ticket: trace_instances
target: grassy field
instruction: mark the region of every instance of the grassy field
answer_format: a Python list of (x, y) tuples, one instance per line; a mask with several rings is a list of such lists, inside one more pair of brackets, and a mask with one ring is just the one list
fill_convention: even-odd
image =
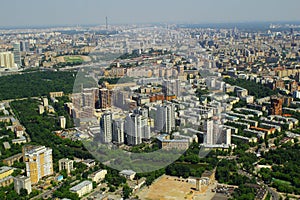
[(272, 178), (273, 182), (280, 184), (291, 185), (291, 183), (287, 181), (282, 180), (274, 178), (273, 179)]
[(84, 61), (83, 58), (82, 58), (79, 56), (65, 56), (64, 58), (65, 62), (74, 63), (83, 62)]

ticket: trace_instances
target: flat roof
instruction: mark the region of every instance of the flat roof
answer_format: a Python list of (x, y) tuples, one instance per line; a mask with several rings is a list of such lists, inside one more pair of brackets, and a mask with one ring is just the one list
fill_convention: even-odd
[(13, 176), (10, 176), (6, 177), (0, 180), (0, 183), (7, 182), (5, 181), (15, 178)]
[(0, 168), (0, 174), (1, 174), (13, 169), (12, 167), (4, 166)]
[(120, 174), (129, 175), (129, 176), (135, 174), (136, 174), (136, 172), (132, 170), (121, 170), (123, 171), (119, 172)]
[(88, 180), (84, 181), (75, 186), (69, 189), (72, 191), (75, 191), (76, 192), (80, 190), (84, 187), (85, 187), (93, 183), (90, 181), (86, 181)]
[(23, 175), (19, 175), (16, 177), (14, 177), (14, 179), (23, 180), (24, 181), (28, 179), (29, 179), (31, 178)]

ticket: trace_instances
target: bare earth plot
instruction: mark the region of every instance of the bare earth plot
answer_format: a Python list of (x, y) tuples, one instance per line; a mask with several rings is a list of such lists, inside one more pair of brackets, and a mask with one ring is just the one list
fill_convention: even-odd
[(140, 199), (147, 200), (185, 200), (183, 199), (192, 200), (208, 200), (213, 198), (215, 194), (214, 192), (211, 192), (211, 189), (214, 188), (214, 184), (208, 187), (202, 187), (202, 191), (195, 191), (195, 184), (189, 183), (185, 181), (184, 182), (180, 181), (178, 181), (178, 178), (164, 175), (153, 183), (149, 188), (147, 187), (137, 193)]

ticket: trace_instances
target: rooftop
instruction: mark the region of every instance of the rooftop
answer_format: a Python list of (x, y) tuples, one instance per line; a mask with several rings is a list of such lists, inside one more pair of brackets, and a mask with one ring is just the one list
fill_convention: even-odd
[(4, 166), (0, 168), (0, 174), (1, 174), (13, 169), (12, 167)]
[(93, 183), (90, 181), (84, 181), (75, 186), (71, 188), (70, 187), (70, 191), (72, 191), (76, 192), (80, 190), (84, 187), (88, 186), (89, 185)]
[(119, 173), (121, 174), (129, 176), (136, 174), (137, 173), (132, 170), (123, 170)]
[(12, 176), (8, 176), (0, 180), (0, 184), (7, 181), (8, 180), (15, 178)]
[(15, 177), (15, 179), (23, 180), (24, 181), (28, 179), (29, 179), (31, 178), (23, 175), (18, 175), (20, 176)]

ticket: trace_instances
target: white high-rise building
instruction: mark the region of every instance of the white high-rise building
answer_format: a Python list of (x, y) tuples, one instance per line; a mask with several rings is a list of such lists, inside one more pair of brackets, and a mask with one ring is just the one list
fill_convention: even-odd
[(21, 57), (20, 46), (20, 42), (17, 42), (13, 44), (14, 52), (13, 50), (14, 54), (14, 60), (18, 67), (21, 67), (22, 66)]
[(115, 119), (114, 121), (113, 119), (112, 134), (112, 138), (113, 142), (115, 142), (119, 144), (123, 144), (124, 142), (124, 120), (122, 119)]
[(231, 143), (231, 133), (230, 129), (225, 129), (218, 118), (213, 118), (215, 119), (208, 119), (208, 120), (204, 122), (204, 133), (205, 131), (204, 138), (204, 144), (209, 145), (214, 145), (223, 144), (230, 145)]
[(132, 113), (128, 115), (127, 116), (125, 122), (125, 131), (128, 145), (137, 145), (141, 143), (142, 143), (142, 129), (141, 122), (142, 116), (137, 114), (132, 114)]
[(139, 107), (138, 108), (134, 110), (134, 113), (141, 115), (144, 117), (148, 118), (149, 116), (149, 114), (148, 109)]
[(223, 129), (222, 133), (223, 131), (222, 137), (223, 135), (223, 140), (226, 145), (231, 145), (231, 130), (227, 128), (223, 128)]
[(23, 52), (29, 52), (29, 48), (30, 46), (28, 41), (20, 41), (20, 50)]
[(102, 143), (108, 143), (112, 142), (112, 114), (110, 113), (104, 113), (101, 118), (100, 121), (100, 138)]
[(142, 137), (146, 135), (145, 134), (144, 131), (149, 129), (146, 127), (149, 125), (144, 122), (148, 119), (140, 115), (131, 113), (132, 114), (128, 114), (125, 121), (125, 131), (128, 145), (137, 145), (142, 143)]
[(210, 119), (204, 122), (204, 131), (206, 134), (204, 136), (204, 144), (212, 145), (213, 143), (213, 128), (214, 128), (213, 124), (213, 120)]
[(176, 95), (174, 96), (179, 97), (181, 96), (180, 85), (181, 84), (179, 79), (173, 79), (169, 80), (163, 80), (163, 92), (166, 96), (171, 95)]
[(163, 105), (157, 105), (156, 108), (157, 109), (155, 123), (155, 129), (161, 132), (170, 133), (175, 129), (175, 106), (172, 104), (165, 104)]
[(151, 136), (151, 132), (149, 124), (148, 118), (144, 117), (143, 116), (141, 120), (142, 132), (142, 138), (145, 139), (149, 140), (150, 139), (152, 135)]
[(8, 68), (12, 68), (15, 67), (14, 54), (10, 52), (0, 52), (0, 67)]
[(66, 118), (64, 116), (60, 116), (59, 119), (59, 124), (62, 129), (65, 129), (66, 127)]

